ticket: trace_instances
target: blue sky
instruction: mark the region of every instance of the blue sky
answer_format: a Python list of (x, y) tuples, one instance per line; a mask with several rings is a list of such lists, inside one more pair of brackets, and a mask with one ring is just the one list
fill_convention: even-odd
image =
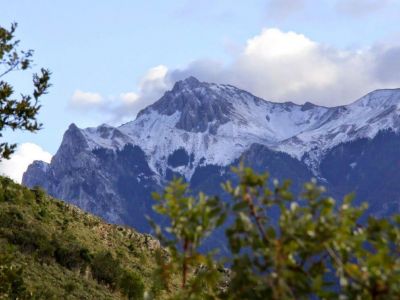
[[(21, 48), (35, 49), (34, 59), (37, 67), (46, 66), (53, 71), (51, 92), (43, 100), (39, 119), (44, 125), (44, 129), (36, 134), (17, 132), (6, 132), (5, 139), (19, 144), (32, 143), (38, 146), (36, 156), (42, 157), (44, 151), (54, 154), (68, 125), (74, 121), (79, 127), (95, 126), (107, 122), (115, 125), (135, 118), (137, 111), (155, 100), (177, 80), (189, 75), (195, 75), (201, 80), (234, 84), (264, 98), (276, 101), (313, 102), (324, 105), (345, 104), (376, 88), (400, 87), (400, 62), (400, 26), (400, 0), (394, 0), (241, 0), (229, 1), (225, 0), (123, 1), (90, 0), (80, 1), (21, 0), (17, 1), (1, 0), (0, 25), (7, 27), (12, 22), (18, 22), (17, 36), (21, 41)], [(19, 91), (30, 87), (29, 77), (15, 72), (8, 77)], [(15, 166), (1, 164), (0, 172), (6, 173)], [(290, 73), (283, 71), (292, 68), (297, 71)], [(25, 159), (33, 160), (33, 154)]]

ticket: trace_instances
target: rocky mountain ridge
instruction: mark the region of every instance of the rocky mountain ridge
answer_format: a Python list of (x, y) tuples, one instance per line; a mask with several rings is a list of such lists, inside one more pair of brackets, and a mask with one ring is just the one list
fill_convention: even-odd
[[(377, 90), (349, 105), (329, 108), (315, 105), (309, 102), (299, 105), (290, 102), (284, 103), (269, 102), (229, 85), (220, 85), (200, 82), (192, 76), (183, 81), (177, 82), (172, 90), (167, 92), (161, 99), (140, 112), (135, 120), (118, 127), (113, 127), (106, 125), (81, 130), (90, 149), (101, 148), (120, 149), (127, 144), (137, 145), (142, 148), (150, 159), (150, 166), (155, 173), (165, 174), (166, 166), (160, 162), (178, 149), (185, 149), (187, 153), (195, 154), (193, 167), (203, 164), (227, 165), (236, 159), (253, 143), (259, 143), (273, 150), (284, 152), (300, 160), (310, 151), (314, 158), (306, 161), (317, 175), (317, 165), (322, 155), (328, 150), (338, 144), (365, 137), (372, 138), (381, 130), (390, 128), (396, 131), (400, 128), (400, 90)], [(193, 173), (190, 168), (175, 170), (185, 175), (188, 180)]]
[[(300, 105), (289, 102), (277, 103), (267, 101), (232, 86), (201, 82), (192, 76), (176, 83), (172, 90), (165, 93), (163, 97), (140, 112), (134, 121), (115, 127), (104, 124), (94, 128), (80, 129), (73, 123), (64, 135), (63, 142), (50, 164), (35, 161), (24, 174), (23, 183), (29, 186), (40, 185), (53, 195), (66, 200), (116, 223), (128, 223), (138, 229), (142, 228), (144, 214), (151, 214), (151, 202), (150, 192), (161, 189), (167, 181), (176, 176), (182, 176), (196, 188), (208, 189), (210, 185), (203, 185), (211, 178), (215, 178), (212, 191), (216, 193), (219, 181), (227, 178), (227, 173), (231, 165), (237, 164), (240, 159), (247, 158), (249, 164), (262, 169), (274, 169), (273, 175), (279, 178), (292, 177), (298, 182), (308, 180), (314, 176), (329, 185), (330, 183), (321, 167), (326, 165), (326, 158), (331, 158), (338, 147), (362, 140), (373, 141), (383, 131), (393, 132), (391, 139), (396, 139), (400, 128), (400, 89), (374, 91), (349, 105), (329, 108), (316, 105), (309, 102)], [(257, 159), (259, 154), (270, 160)], [(299, 177), (290, 170), (298, 170)], [(346, 189), (337, 192), (340, 196)], [(348, 164), (355, 166), (353, 160)], [(337, 174), (342, 177), (348, 174)]]

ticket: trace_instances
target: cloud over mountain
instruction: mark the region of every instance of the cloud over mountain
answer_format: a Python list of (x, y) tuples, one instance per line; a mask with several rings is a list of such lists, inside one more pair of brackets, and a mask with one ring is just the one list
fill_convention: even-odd
[(256, 95), (269, 100), (280, 101), (291, 101), (299, 103), (310, 101), (321, 105), (332, 106), (344, 104), (374, 89), (400, 86), (400, 78), (396, 75), (389, 63), (398, 55), (396, 46), (378, 45), (363, 49), (349, 50), (343, 50), (321, 44), (301, 34), (294, 32), (284, 32), (275, 28), (263, 30), (259, 35), (255, 36), (247, 41), (240, 54), (235, 57), (230, 64), (223, 65), (207, 60), (199, 60), (182, 69), (169, 71), (170, 81), (184, 78), (189, 75), (193, 75), (203, 80), (222, 83), (229, 83), (250, 91)]
[(76, 110), (86, 113), (98, 113), (102, 115), (103, 121), (106, 121), (110, 123), (120, 123), (131, 120), (138, 112), (138, 111), (160, 98), (169, 86), (166, 79), (168, 70), (166, 66), (160, 65), (153, 68), (149, 69), (140, 81), (137, 87), (136, 91), (121, 92), (118, 96), (108, 95), (110, 96), (103, 96), (98, 93), (87, 92), (83, 92), (79, 90), (75, 91), (70, 100), (70, 108)]
[(228, 64), (214, 59), (202, 59), (196, 60), (181, 68), (169, 69), (165, 66), (160, 65), (149, 70), (140, 81), (135, 91), (121, 93), (119, 97), (107, 97), (102, 101), (86, 101), (92, 108), (108, 115), (111, 122), (119, 123), (133, 119), (139, 110), (154, 102), (177, 81), (192, 75), (204, 81), (231, 84), (251, 92), (256, 95), (272, 101), (292, 101), (298, 103), (309, 101), (320, 105), (331, 106), (346, 104), (374, 89), (400, 87), (400, 78), (397, 74), (397, 61), (400, 61), (400, 47), (396, 45), (377, 44), (367, 48), (357, 49), (340, 49), (319, 43), (302, 34), (291, 31), (286, 32), (276, 28), (264, 29), (257, 35), (247, 40), (238, 53), (232, 56)]
[(4, 160), (0, 162), (0, 174), (7, 176), (19, 183), (21, 182), (23, 173), (24, 173), (29, 165), (35, 160), (40, 160), (49, 163), (51, 159), (52, 155), (44, 150), (39, 146), (35, 144), (31, 143), (24, 143), (19, 145), (16, 151), (9, 160)]

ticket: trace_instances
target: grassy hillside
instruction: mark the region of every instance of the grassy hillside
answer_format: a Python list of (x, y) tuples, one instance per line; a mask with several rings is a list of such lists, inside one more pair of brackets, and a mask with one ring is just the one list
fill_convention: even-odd
[(108, 224), (96, 217), (86, 213), (73, 206), (48, 196), (40, 189), (30, 190), (15, 183), (8, 178), (0, 177), (0, 299), (18, 298), (55, 299), (136, 299), (138, 294), (143, 295), (143, 290), (152, 290), (152, 276), (155, 265), (155, 253), (159, 247), (159, 243), (149, 235), (141, 234), (129, 228)]

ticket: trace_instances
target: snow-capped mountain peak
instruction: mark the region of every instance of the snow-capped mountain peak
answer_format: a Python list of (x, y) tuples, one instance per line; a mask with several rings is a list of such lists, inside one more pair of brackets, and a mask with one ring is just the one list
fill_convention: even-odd
[(264, 100), (233, 86), (202, 82), (192, 76), (184, 80), (179, 81), (157, 101), (140, 112), (135, 120), (117, 128), (103, 124), (96, 128), (89, 128), (82, 130), (90, 149), (99, 148), (119, 149), (128, 143), (140, 146), (149, 158), (149, 164), (154, 171), (162, 176), (168, 167), (168, 157), (178, 150), (183, 149), (192, 159), (190, 165), (178, 167), (174, 170), (190, 179), (196, 166), (207, 164), (227, 165), (237, 158), (254, 143), (261, 144), (273, 150), (285, 152), (298, 159), (305, 159), (316, 175), (318, 171), (318, 161), (327, 150), (340, 143), (363, 137), (372, 137), (381, 129), (392, 128), (397, 131), (400, 127), (399, 112), (400, 90), (377, 90), (349, 105), (329, 108), (316, 105), (310, 102), (300, 105), (291, 102), (277, 103)]
[[(115, 127), (104, 124), (94, 128), (80, 129), (73, 123), (65, 133), (60, 147), (50, 164), (36, 162), (30, 165), (23, 179), (24, 184), (32, 187), (39, 184), (54, 196), (67, 200), (87, 210), (102, 216), (111, 222), (128, 223), (139, 229), (148, 230), (144, 216), (152, 212), (151, 192), (162, 189), (174, 176), (184, 176), (192, 188), (219, 195), (221, 182), (231, 179), (229, 169), (241, 159), (258, 171), (269, 170), (274, 178), (292, 178), (299, 191), (302, 183), (315, 176), (335, 190), (339, 198), (356, 188), (361, 197), (373, 197), (373, 209), (378, 208), (381, 213), (398, 208), (398, 199), (391, 200), (393, 195), (400, 192), (398, 185), (392, 184), (388, 189), (388, 182), (397, 182), (400, 177), (398, 170), (400, 159), (400, 135), (395, 133), (400, 131), (400, 90), (377, 90), (349, 105), (327, 108), (309, 102), (299, 105), (291, 102), (277, 103), (267, 101), (232, 86), (202, 82), (192, 77), (177, 83), (156, 102), (143, 110), (134, 121)], [(378, 132), (390, 128), (393, 132)], [(386, 205), (382, 209), (382, 198)]]
[(397, 89), (381, 89), (373, 91), (362, 97), (353, 103), (348, 106), (353, 107), (358, 106), (361, 107), (377, 108), (386, 107), (392, 105), (400, 105), (400, 88)]
[(390, 90), (376, 90), (362, 97), (356, 101), (348, 105), (329, 108), (321, 119), (322, 122), (309, 130), (303, 132), (281, 143), (276, 149), (290, 154), (298, 159), (302, 159), (305, 154), (313, 159), (309, 163), (315, 173), (319, 173), (316, 166), (326, 151), (339, 144), (362, 138), (372, 138), (381, 130), (391, 129), (397, 133), (400, 129), (400, 89), (394, 89)]

